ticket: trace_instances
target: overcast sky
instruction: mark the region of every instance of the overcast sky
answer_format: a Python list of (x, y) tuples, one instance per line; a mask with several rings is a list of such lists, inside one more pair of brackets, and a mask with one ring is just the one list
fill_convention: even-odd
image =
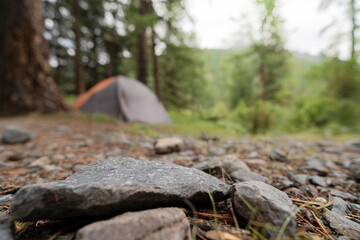
[[(202, 48), (229, 48), (244, 45), (249, 42), (249, 33), (246, 26), (251, 25), (256, 28), (257, 22), (257, 9), (254, 4), (255, 0), (187, 0), (187, 7), (190, 14), (193, 17), (195, 25), (189, 24), (184, 24), (185, 29), (195, 31), (197, 38), (197, 45)], [(287, 49), (294, 51), (316, 55), (328, 49), (334, 38), (334, 29), (320, 36), (321, 30), (335, 19), (344, 16), (344, 9), (339, 6), (334, 6), (323, 11), (319, 11), (319, 5), (321, 0), (280, 0), (278, 10), (279, 15), (284, 21), (283, 33)], [(348, 44), (344, 42), (341, 46), (337, 47), (342, 56), (346, 57), (349, 50)], [(345, 29), (349, 26), (344, 22), (341, 27)]]

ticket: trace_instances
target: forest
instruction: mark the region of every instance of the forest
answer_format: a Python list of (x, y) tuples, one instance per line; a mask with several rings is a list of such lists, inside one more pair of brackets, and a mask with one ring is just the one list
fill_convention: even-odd
[[(319, 1), (319, 12), (333, 5), (345, 6), (342, 18), (324, 27), (336, 29), (338, 33), (334, 38), (333, 50), (341, 43), (346, 42), (349, 50), (348, 59), (340, 58), (336, 51), (331, 54), (324, 52), (322, 56), (308, 56), (289, 51), (285, 47), (285, 34), (282, 27), (283, 21), (277, 10), (279, 3), (275, 0), (261, 0), (255, 1), (258, 13), (257, 28), (249, 29), (251, 37), (243, 35), (242, 38), (250, 38), (250, 43), (246, 46), (236, 49), (201, 49), (197, 46), (195, 33), (183, 30), (181, 26), (184, 21), (193, 21), (183, 0), (159, 1), (140, 0), (138, 1), (44, 0), (42, 14), (44, 18), (44, 44), (49, 45), (48, 56), (51, 69), (49, 73), (69, 104), (73, 104), (75, 98), (102, 80), (112, 76), (122, 75), (136, 79), (149, 86), (170, 112), (175, 122), (198, 120), (205, 123), (209, 122), (219, 128), (230, 128), (237, 134), (252, 134), (279, 131), (288, 133), (306, 131), (339, 133), (360, 131), (360, 109), (357, 104), (360, 96), (360, 84), (358, 54), (358, 13), (357, 0), (347, 1), (325, 0)], [(7, 115), (9, 102), (5, 100), (12, 94), (4, 88), (1, 92), (1, 112)], [(28, 106), (18, 111), (39, 110), (34, 106)], [(351, 25), (347, 30), (340, 29), (341, 24)], [(6, 80), (2, 80), (1, 85), (6, 84)]]

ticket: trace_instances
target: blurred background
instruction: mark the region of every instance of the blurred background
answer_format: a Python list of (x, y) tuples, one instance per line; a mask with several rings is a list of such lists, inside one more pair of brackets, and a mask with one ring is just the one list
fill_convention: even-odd
[[(359, 46), (359, 0), (353, 0), (166, 0), (39, 0), (37, 6), (26, 5), (19, 0), (13, 1), (3, 0), (1, 9), (22, 8), (31, 12), (29, 19), (20, 14), (12, 17), (29, 21), (41, 14), (42, 35), (46, 41), (41, 46), (49, 46), (47, 54), (53, 80), (64, 95), (66, 102), (72, 106), (76, 97), (110, 76), (123, 75), (139, 80), (150, 87), (170, 112), (174, 124), (192, 125), (192, 130), (221, 129), (231, 134), (252, 134), (272, 132), (284, 132), (288, 133), (310, 131), (334, 134), (360, 132), (360, 71), (358, 58)], [(9, 101), (10, 91), (18, 92), (21, 87), (14, 86), (6, 91), (6, 80), (0, 80), (1, 111), (9, 112), (9, 106), (19, 100)], [(17, 46), (19, 52), (6, 53), (6, 49), (0, 52), (0, 75), (10, 61), (8, 56), (19, 56), (20, 48), (30, 43), (25, 41), (25, 45)], [(3, 34), (10, 33), (11, 24), (6, 27), (5, 21), (11, 22), (11, 10), (2, 10)], [(25, 109), (18, 105), (20, 110), (39, 110), (39, 104), (34, 103)], [(30, 31), (20, 31), (19, 35), (25, 36)]]

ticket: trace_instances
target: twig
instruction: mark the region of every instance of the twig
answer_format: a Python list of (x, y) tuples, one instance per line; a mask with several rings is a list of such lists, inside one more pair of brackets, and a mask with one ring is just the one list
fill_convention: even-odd
[(320, 227), (324, 232), (329, 239), (334, 240), (326, 230), (316, 215), (311, 209), (310, 212), (312, 214), (316, 221), (319, 225)]

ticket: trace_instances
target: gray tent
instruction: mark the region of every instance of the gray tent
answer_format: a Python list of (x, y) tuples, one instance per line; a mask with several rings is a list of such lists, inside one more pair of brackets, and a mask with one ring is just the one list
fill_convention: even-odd
[(149, 123), (171, 123), (171, 120), (166, 109), (149, 87), (138, 81), (124, 76), (118, 76), (106, 79), (97, 84), (88, 91), (77, 98), (74, 107), (85, 112), (92, 113), (100, 112), (127, 121), (137, 121)]

